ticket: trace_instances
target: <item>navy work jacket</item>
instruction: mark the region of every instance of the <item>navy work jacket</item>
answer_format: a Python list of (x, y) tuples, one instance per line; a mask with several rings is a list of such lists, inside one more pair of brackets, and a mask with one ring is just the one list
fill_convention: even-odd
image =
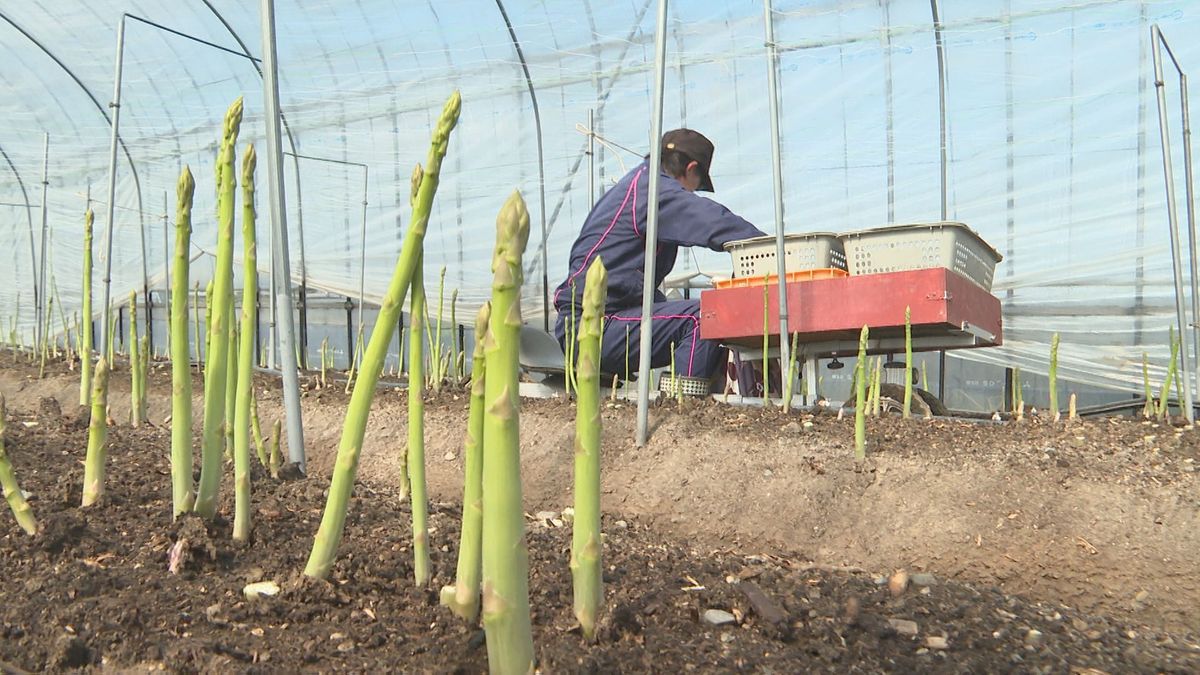
[[(587, 268), (595, 257), (600, 256), (608, 272), (607, 314), (640, 305), (642, 300), (649, 179), (648, 159), (633, 169), (601, 197), (586, 219), (581, 232), (571, 249), (568, 276), (555, 291), (552, 302), (560, 314), (572, 305), (572, 284), (577, 308), (581, 305)], [(674, 267), (679, 246), (702, 246), (719, 252), (726, 242), (765, 235), (760, 230), (719, 203), (688, 191), (673, 177), (664, 172), (660, 174), (655, 288), (657, 289)], [(656, 302), (666, 299), (656, 292)]]

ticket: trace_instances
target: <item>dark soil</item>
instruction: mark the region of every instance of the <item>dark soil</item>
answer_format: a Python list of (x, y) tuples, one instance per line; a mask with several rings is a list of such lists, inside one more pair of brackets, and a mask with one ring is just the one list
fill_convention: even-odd
[[(337, 565), (327, 583), (301, 577), (324, 502), (325, 476), (277, 482), (258, 470), (254, 477), (254, 535), (248, 546), (234, 543), (228, 521), (170, 520), (167, 428), (117, 426), (110, 431), (107, 496), (99, 506), (78, 509), (86, 429), (74, 406), (46, 399), (8, 417), (7, 450), (43, 529), (36, 537), (26, 537), (6, 513), (0, 513), (0, 580), (5, 589), (0, 610), (0, 671), (60, 671), (93, 668), (195, 672), (337, 670), (368, 672), (484, 672), (487, 664), (482, 630), (463, 624), (436, 603), (437, 589), (452, 580), (460, 514), (455, 503), (433, 503), (430, 516), (434, 581), (428, 590), (413, 587), (409, 512), (393, 491), (368, 480), (357, 485)], [(1122, 616), (1103, 616), (1005, 594), (994, 587), (915, 573), (907, 590), (893, 596), (886, 579), (849, 566), (810, 563), (807, 557), (735, 553), (732, 544), (713, 551), (706, 538), (683, 540), (637, 508), (618, 507), (605, 519), (606, 619), (597, 645), (584, 644), (571, 618), (570, 525), (544, 515), (528, 518), (534, 639), (543, 672), (747, 671), (762, 672), (1195, 672), (1200, 669), (1200, 639), (1193, 633), (1155, 629)], [(800, 447), (809, 474), (831, 482), (888, 482), (886, 457), (924, 452), (950, 438), (935, 426), (918, 428), (888, 421), (875, 425), (875, 461), (861, 473)], [(780, 437), (810, 433), (797, 422), (764, 412), (731, 412), (708, 405), (659, 412), (768, 443)], [(1045, 472), (1072, 469), (1071, 481), (1087, 477), (1090, 434), (1078, 445), (1057, 441), (1055, 453), (1040, 452)], [(955, 428), (956, 451), (1002, 464), (1012, 458), (989, 446), (987, 426)], [(245, 599), (245, 584), (273, 579), (283, 590), (274, 598)], [(623, 457), (641, 463), (643, 478), (651, 481), (663, 462), (661, 446), (658, 455)], [(1165, 473), (1133, 473), (1130, 490), (1162, 486)], [(178, 574), (168, 572), (169, 550), (182, 539), (187, 553)], [(1121, 424), (1114, 445), (1148, 436), (1137, 424)], [(1178, 441), (1162, 464), (1196, 456), (1195, 446)], [(712, 608), (730, 612), (735, 621), (718, 628), (702, 618)], [(813, 424), (841, 440), (844, 425), (829, 415)], [(1031, 444), (1044, 444), (1050, 431), (1030, 425)], [(229, 518), (233, 503), (227, 475), (221, 514)], [(740, 461), (756, 471), (766, 446)], [(446, 395), (440, 406), (457, 415), (461, 404)], [(429, 464), (444, 463), (439, 450), (430, 450)], [(531, 404), (531, 421), (538, 410), (562, 403)], [(670, 492), (661, 482), (643, 488)], [(937, 455), (931, 465), (956, 459)]]

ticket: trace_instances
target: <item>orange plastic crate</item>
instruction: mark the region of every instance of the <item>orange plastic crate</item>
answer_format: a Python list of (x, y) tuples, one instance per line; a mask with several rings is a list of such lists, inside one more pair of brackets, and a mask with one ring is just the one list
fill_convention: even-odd
[[(816, 269), (788, 272), (786, 276), (788, 283), (825, 279), (841, 278), (849, 275), (847, 271), (835, 268), (818, 268)], [(766, 285), (778, 285), (778, 274), (762, 276), (743, 277), (714, 281), (714, 287), (718, 289), (745, 287), (756, 287)]]

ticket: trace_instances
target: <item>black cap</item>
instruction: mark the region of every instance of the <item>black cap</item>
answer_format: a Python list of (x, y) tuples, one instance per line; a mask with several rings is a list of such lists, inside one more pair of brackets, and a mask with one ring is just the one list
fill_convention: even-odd
[(662, 141), (663, 150), (675, 150), (682, 153), (698, 163), (702, 174), (702, 179), (698, 190), (710, 192), (714, 191), (710, 175), (710, 169), (714, 150), (714, 146), (708, 138), (696, 131), (687, 128), (674, 130), (664, 133)]

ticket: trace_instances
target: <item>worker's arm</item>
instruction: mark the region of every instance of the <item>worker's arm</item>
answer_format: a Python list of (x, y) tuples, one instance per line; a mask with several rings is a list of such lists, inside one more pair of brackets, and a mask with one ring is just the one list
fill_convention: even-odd
[(665, 179), (661, 181), (660, 193), (658, 239), (681, 246), (702, 246), (719, 252), (727, 242), (761, 236), (766, 234), (721, 204), (687, 191), (675, 180)]

